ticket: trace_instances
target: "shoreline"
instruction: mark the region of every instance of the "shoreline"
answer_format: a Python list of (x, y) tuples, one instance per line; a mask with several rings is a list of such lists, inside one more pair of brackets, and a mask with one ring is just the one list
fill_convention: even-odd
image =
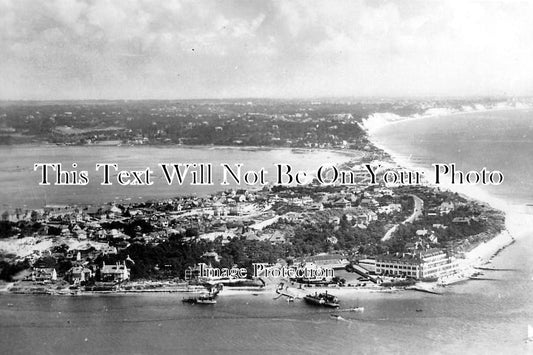
[[(437, 185), (427, 182), (427, 186), (457, 193), (469, 199), (483, 203), (500, 210), (505, 214), (505, 229), (501, 232), (489, 240), (478, 245), (471, 250), (465, 253), (464, 265), (469, 271), (465, 273), (464, 278), (453, 282), (461, 281), (469, 278), (476, 270), (473, 268), (489, 263), (502, 250), (528, 234), (533, 234), (533, 215), (525, 212), (521, 211), (519, 206), (513, 206), (511, 202), (494, 196), (476, 185), (454, 185), (444, 180), (442, 184)], [(439, 115), (419, 117), (408, 119), (392, 121), (375, 129), (367, 129), (368, 138), (374, 146), (388, 154), (394, 163), (400, 167), (415, 171), (423, 171), (428, 181), (435, 181), (434, 171), (426, 167), (419, 166), (403, 158), (396, 152), (377, 140), (374, 135), (377, 131), (386, 126), (392, 125), (406, 121), (444, 117), (461, 114), (480, 113), (487, 112), (502, 111), (528, 110), (532, 108), (502, 108), (482, 111), (462, 112), (451, 113), (446, 115), (439, 114)]]
[[(478, 114), (505, 111), (511, 111), (532, 110), (533, 107), (529, 106), (525, 106), (523, 107), (495, 107), (482, 110), (460, 111), (450, 111), (446, 112), (440, 111), (435, 113), (425, 114), (417, 114), (409, 116), (401, 116), (388, 112), (374, 113), (365, 119), (363, 119), (361, 126), (367, 133), (369, 139), (375, 146), (375, 142), (371, 138), (372, 133), (377, 131), (383, 128), (407, 121), (417, 121), (425, 119), (430, 119), (439, 118), (462, 115)], [(382, 116), (390, 117), (395, 119), (388, 119)], [(442, 108), (442, 110), (448, 110), (450, 109)], [(380, 122), (375, 122), (377, 120)]]
[(334, 148), (306, 147), (275, 146), (235, 145), (225, 145), (203, 144), (194, 145), (190, 144), (180, 144), (176, 143), (170, 144), (135, 144), (131, 145), (125, 144), (90, 144), (68, 145), (62, 146), (45, 141), (39, 141), (37, 142), (9, 144), (0, 145), (0, 147), (19, 148), (40, 148), (44, 147), (55, 148), (63, 148), (67, 147), (76, 148), (106, 148), (113, 147), (120, 148), (159, 149), (177, 148), (188, 149), (230, 150), (233, 150), (265, 152), (279, 150), (290, 150), (296, 153), (305, 152), (330, 152), (350, 156), (356, 155), (365, 151), (349, 148), (343, 149), (338, 147)]

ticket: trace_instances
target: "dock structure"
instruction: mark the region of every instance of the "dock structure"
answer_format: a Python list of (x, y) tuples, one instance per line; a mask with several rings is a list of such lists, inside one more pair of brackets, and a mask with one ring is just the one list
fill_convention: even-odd
[(370, 275), (369, 271), (361, 266), (357, 264), (352, 264), (351, 267), (352, 267), (354, 272), (366, 278), (377, 285), (379, 279), (374, 276)]

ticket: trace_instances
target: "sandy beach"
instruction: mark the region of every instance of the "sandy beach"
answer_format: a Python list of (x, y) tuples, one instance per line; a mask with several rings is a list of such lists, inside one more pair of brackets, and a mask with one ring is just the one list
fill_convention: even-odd
[[(506, 229), (487, 242), (481, 244), (465, 254), (464, 266), (471, 270), (475, 267), (485, 264), (501, 250), (511, 244), (516, 240), (524, 237), (533, 233), (533, 215), (527, 212), (525, 206), (514, 205), (505, 200), (495, 197), (476, 185), (464, 185), (452, 184), (448, 181), (444, 180), (437, 186), (428, 182), (428, 185), (458, 193), (470, 199), (485, 203), (504, 212), (506, 219), (505, 225)], [(435, 181), (435, 174), (434, 170), (423, 167), (417, 166), (407, 159), (405, 159), (388, 147), (377, 141), (372, 133), (385, 126), (399, 123), (405, 120), (395, 120), (367, 130), (370, 139), (375, 146), (389, 154), (393, 161), (399, 166), (416, 171), (422, 171), (427, 178), (427, 181)], [(434, 115), (415, 118), (411, 119), (431, 119), (437, 117), (441, 117), (441, 115)], [(465, 114), (468, 112), (456, 112), (449, 115)], [(485, 111), (474, 111), (472, 113), (487, 112)], [(473, 272), (471, 271), (464, 276), (468, 276)]]

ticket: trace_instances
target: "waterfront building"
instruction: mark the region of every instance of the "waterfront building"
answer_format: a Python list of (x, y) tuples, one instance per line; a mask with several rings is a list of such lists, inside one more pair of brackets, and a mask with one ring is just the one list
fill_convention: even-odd
[(412, 253), (405, 253), (387, 254), (376, 257), (376, 274), (387, 276), (394, 276), (409, 277), (417, 279), (432, 279), (450, 275), (456, 273), (458, 269), (458, 262), (454, 256), (447, 252), (441, 249), (428, 249), (424, 251), (416, 251)]
[(121, 265), (118, 263), (110, 265), (106, 265), (104, 262), (100, 271), (100, 277), (102, 281), (106, 281), (121, 282), (130, 279), (130, 273), (124, 261)]
[(302, 258), (295, 259), (295, 263), (310, 263), (315, 265), (318, 267), (325, 269), (344, 269), (350, 262), (345, 256), (337, 254), (323, 254)]
[(371, 258), (368, 258), (364, 259), (359, 259), (357, 262), (357, 264), (367, 270), (372, 273), (375, 273), (376, 271), (376, 260)]
[(73, 284), (76, 284), (90, 280), (93, 276), (93, 274), (92, 270), (82, 266), (74, 266), (68, 271), (66, 275), (69, 282)]
[(27, 279), (34, 281), (56, 281), (57, 279), (57, 273), (55, 269), (56, 268), (48, 267), (34, 267), (31, 273)]

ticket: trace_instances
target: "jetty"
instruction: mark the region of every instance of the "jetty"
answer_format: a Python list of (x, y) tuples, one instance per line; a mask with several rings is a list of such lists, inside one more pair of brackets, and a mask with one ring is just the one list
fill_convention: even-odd
[(418, 285), (412, 285), (414, 286), (409, 286), (404, 289), (409, 290), (411, 290), (428, 293), (438, 295), (442, 295), (442, 292), (437, 291), (433, 288), (426, 287)]

